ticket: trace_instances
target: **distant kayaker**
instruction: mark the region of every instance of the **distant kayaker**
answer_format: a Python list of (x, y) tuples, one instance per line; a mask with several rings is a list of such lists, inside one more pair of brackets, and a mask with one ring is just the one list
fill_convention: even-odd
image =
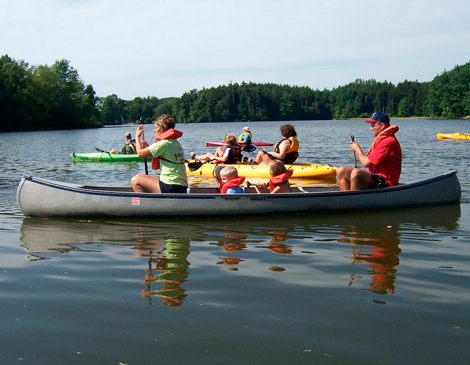
[(121, 153), (124, 154), (136, 154), (135, 140), (132, 139), (131, 134), (132, 133), (127, 132), (124, 137), (126, 138), (126, 141), (124, 146), (122, 149)]
[[(269, 165), (272, 160), (280, 160), (286, 164), (292, 164), (298, 157), (299, 143), (296, 137), (297, 135), (295, 128), (292, 124), (285, 124), (280, 127), (280, 132), (283, 138), (280, 142), (276, 143), (274, 147), (274, 151), (270, 152), (260, 151), (256, 158), (256, 164), (261, 165)], [(248, 163), (252, 163), (251, 158), (246, 161)]]
[(398, 185), (401, 172), (402, 162), (402, 151), (399, 143), (394, 134), (399, 130), (399, 125), (394, 125), (390, 126), (390, 119), (386, 113), (377, 110), (371, 118), (364, 120), (370, 124), (372, 133), (376, 137), (369, 151), (365, 155), (359, 144), (353, 141), (350, 142), (351, 148), (353, 150), (362, 166), (368, 168), (368, 171), (356, 167), (342, 166), (338, 168), (337, 173), (338, 184), (341, 190), (357, 190), (371, 188), (378, 188)]
[(244, 152), (252, 152), (256, 150), (256, 146), (252, 146), (252, 134), (248, 126), (243, 127), (243, 132), (238, 138), (238, 142)]
[(158, 178), (144, 174), (138, 174), (133, 177), (131, 181), (134, 192), (165, 193), (186, 193), (188, 185), (185, 162), (184, 151), (177, 139), (181, 137), (183, 133), (174, 129), (175, 125), (175, 119), (167, 114), (162, 114), (155, 120), (154, 129), (156, 136), (155, 143), (145, 148), (145, 142), (140, 140), (144, 132), (144, 126), (140, 124), (136, 131), (136, 149), (139, 157), (147, 158), (152, 157), (152, 167), (154, 170), (161, 169), (160, 178)]
[(252, 134), (248, 126), (246, 126), (243, 128), (243, 132), (238, 138), (238, 139), (239, 144), (248, 145), (246, 144), (251, 144), (252, 138)]

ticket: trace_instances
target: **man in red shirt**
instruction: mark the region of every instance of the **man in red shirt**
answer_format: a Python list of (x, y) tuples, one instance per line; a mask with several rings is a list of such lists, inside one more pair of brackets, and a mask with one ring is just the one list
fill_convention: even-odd
[(372, 133), (376, 137), (369, 151), (365, 155), (359, 144), (351, 141), (351, 149), (357, 154), (359, 162), (369, 170), (344, 166), (339, 167), (337, 171), (337, 179), (341, 190), (355, 190), (371, 188), (378, 188), (398, 185), (401, 170), (402, 154), (401, 147), (395, 135), (399, 128), (397, 125), (390, 126), (390, 120), (386, 113), (382, 112), (375, 112), (370, 119), (366, 119), (366, 123), (370, 123)]

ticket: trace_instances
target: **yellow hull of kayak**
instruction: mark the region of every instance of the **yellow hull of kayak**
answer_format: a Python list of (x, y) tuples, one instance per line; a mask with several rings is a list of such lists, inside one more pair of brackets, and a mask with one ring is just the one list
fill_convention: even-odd
[[(287, 164), (286, 168), (294, 170), (292, 177), (292, 179), (330, 179), (336, 177), (336, 168), (330, 165), (310, 164), (295, 164), (291, 165)], [(252, 177), (257, 177), (269, 179), (270, 177), (269, 170), (269, 166), (264, 166), (244, 164), (232, 164), (238, 171), (239, 176)], [(199, 175), (212, 176), (216, 164), (204, 163), (197, 171), (190, 171), (187, 167), (187, 173), (191, 175)]]
[(438, 133), (437, 135), (437, 139), (445, 139), (464, 140), (470, 140), (470, 134), (464, 133), (460, 133), (444, 134)]

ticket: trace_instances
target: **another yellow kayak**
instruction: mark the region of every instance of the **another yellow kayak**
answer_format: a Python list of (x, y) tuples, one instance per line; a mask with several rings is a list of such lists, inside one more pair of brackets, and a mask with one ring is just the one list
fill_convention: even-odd
[[(336, 175), (336, 168), (330, 165), (312, 164), (293, 164), (291, 165), (287, 164), (286, 168), (294, 170), (292, 177), (292, 179), (298, 178), (305, 179), (319, 179), (326, 178), (324, 179), (334, 178)], [(269, 166), (264, 166), (244, 164), (230, 164), (236, 168), (237, 168), (239, 176), (252, 177), (260, 177), (270, 179)], [(217, 164), (203, 163), (201, 167), (195, 171), (191, 171), (187, 167), (187, 173), (191, 175), (202, 175), (211, 176), (216, 165)]]
[(466, 133), (460, 133), (444, 134), (438, 133), (437, 135), (437, 139), (445, 139), (464, 140), (470, 140), (470, 134)]

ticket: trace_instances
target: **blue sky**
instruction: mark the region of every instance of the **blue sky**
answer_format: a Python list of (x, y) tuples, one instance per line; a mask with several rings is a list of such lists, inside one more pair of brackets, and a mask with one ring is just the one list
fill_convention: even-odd
[(53, 64), (56, 60), (67, 59), (77, 71), (85, 84), (92, 84), (98, 96), (117, 94), (119, 98), (180, 96), (186, 91), (243, 82), (271, 83), (306, 86), (316, 89), (330, 89), (352, 82), (357, 79), (397, 82), (408, 80), (431, 81), (436, 75), (470, 61), (470, 2), (466, 0), (309, 0), (199, 0), (67, 0), (0, 0), (0, 55), (7, 54), (15, 60), (24, 60), (32, 65)]

